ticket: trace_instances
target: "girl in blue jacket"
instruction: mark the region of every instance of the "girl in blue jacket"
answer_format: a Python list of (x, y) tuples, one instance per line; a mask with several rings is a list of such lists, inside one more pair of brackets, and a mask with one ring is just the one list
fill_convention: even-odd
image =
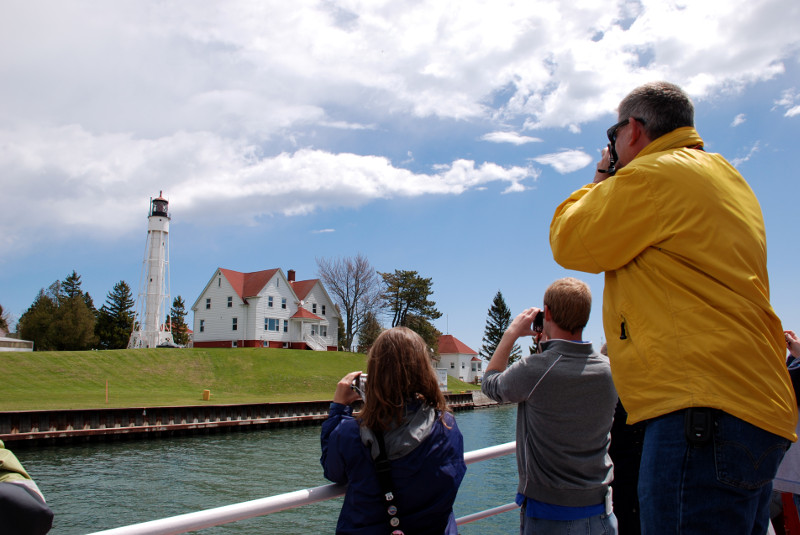
[[(349, 373), (338, 383), (328, 418), (322, 425), (321, 440), (322, 451), (321, 462), (326, 478), (336, 483), (348, 485), (335, 533), (366, 535), (407, 534), (458, 535), (452, 507), (466, 468), (463, 457), (463, 438), (439, 388), (436, 374), (429, 359), (427, 346), (419, 335), (405, 327), (396, 327), (381, 333), (368, 353), (367, 380), (363, 390), (354, 385), (363, 384), (360, 371)], [(353, 418), (351, 404), (363, 397), (364, 409)]]

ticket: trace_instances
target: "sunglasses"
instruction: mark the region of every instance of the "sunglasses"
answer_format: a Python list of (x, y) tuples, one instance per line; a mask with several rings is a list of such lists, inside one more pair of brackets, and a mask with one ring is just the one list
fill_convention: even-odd
[[(626, 118), (607, 129), (607, 136), (611, 144), (615, 144), (618, 129), (626, 125), (630, 122), (630, 118)], [(633, 119), (644, 125), (647, 123), (644, 119), (633, 117)]]

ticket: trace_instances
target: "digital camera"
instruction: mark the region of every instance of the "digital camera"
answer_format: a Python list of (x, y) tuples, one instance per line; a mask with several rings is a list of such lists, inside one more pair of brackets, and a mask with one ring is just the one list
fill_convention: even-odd
[(362, 372), (357, 378), (353, 380), (351, 387), (354, 390), (360, 394), (363, 399), (366, 387), (367, 379), (367, 374)]
[(543, 325), (544, 313), (540, 310), (534, 318), (532, 325), (532, 329), (536, 332), (543, 332)]

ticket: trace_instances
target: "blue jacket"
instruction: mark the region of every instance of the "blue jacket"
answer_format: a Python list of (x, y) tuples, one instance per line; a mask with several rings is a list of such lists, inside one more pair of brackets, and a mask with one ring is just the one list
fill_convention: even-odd
[[(391, 465), (391, 474), (400, 524), (397, 528), (408, 534), (457, 535), (457, 530), (452, 507), (460, 484), (466, 471), (463, 455), (463, 438), (452, 415), (446, 412), (444, 420), (450, 428), (445, 427), (436, 414), (427, 427), (417, 425), (421, 419), (413, 417), (422, 413), (408, 406), (409, 416), (400, 428), (386, 433), (387, 448)], [(321, 462), (326, 478), (336, 483), (348, 485), (336, 530), (336, 534), (385, 535), (391, 532), (383, 498), (375, 471), (370, 430), (361, 429), (349, 406), (331, 403), (328, 419), (322, 424), (321, 441), (322, 451)], [(396, 448), (404, 448), (402, 457), (396, 458)], [(405, 439), (397, 438), (401, 433)], [(373, 451), (377, 455), (377, 445)]]

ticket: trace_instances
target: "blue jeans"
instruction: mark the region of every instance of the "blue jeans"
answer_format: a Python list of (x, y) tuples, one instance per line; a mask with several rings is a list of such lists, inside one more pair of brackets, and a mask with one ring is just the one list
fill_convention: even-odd
[(561, 521), (526, 517), (524, 504), (520, 510), (521, 528), (520, 535), (617, 535), (618, 531), (616, 518), (612, 511), (611, 515), (602, 514), (579, 520)]
[(643, 535), (680, 534), (765, 534), (769, 525), (769, 507), (773, 478), (789, 444), (788, 440), (768, 432), (721, 411), (713, 411), (712, 435), (710, 441), (702, 445), (688, 444), (684, 429), (684, 411), (677, 411), (649, 421), (645, 433), (639, 479), (640, 520)]

